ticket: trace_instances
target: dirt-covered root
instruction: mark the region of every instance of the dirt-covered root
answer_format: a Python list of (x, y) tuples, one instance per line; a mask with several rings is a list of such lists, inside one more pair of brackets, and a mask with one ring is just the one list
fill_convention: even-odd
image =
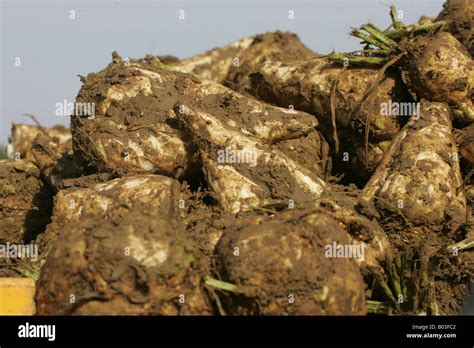
[(447, 105), (443, 103), (430, 102), (423, 100), (421, 104), (421, 119), (412, 118), (395, 138), (390, 149), (363, 191), (363, 197), (382, 209), (397, 214), (402, 221), (415, 225), (425, 225), (437, 229), (452, 231), (459, 227), (466, 219), (466, 205), (460, 169), (457, 149), (453, 138), (450, 111)]
[[(274, 62), (268, 62), (262, 65), (257, 73), (251, 75), (252, 79), (252, 94), (259, 98), (280, 106), (305, 111), (314, 115), (318, 118), (323, 135), (331, 144), (333, 148), (339, 150), (338, 155), (354, 153), (354, 145), (359, 144), (364, 150), (367, 134), (371, 143), (390, 139), (400, 130), (400, 118), (387, 112), (392, 101), (408, 101), (402, 83), (394, 75), (387, 73), (378, 84), (378, 69), (341, 68), (325, 58), (317, 58), (305, 61), (288, 63)], [(370, 156), (366, 159), (366, 151), (362, 151), (362, 157), (354, 157), (354, 163), (364, 168), (373, 168), (378, 163), (379, 157)], [(370, 124), (368, 135), (365, 124)], [(352, 167), (347, 169), (347, 173), (351, 172)], [(365, 176), (369, 173), (358, 173)], [(371, 86), (379, 86), (371, 90)]]
[(290, 210), (273, 216), (249, 216), (236, 223), (225, 232), (216, 248), (217, 270), (222, 280), (235, 286), (225, 305), (227, 311), (232, 314), (269, 315), (364, 315), (366, 310), (363, 280), (355, 261), (346, 255), (337, 255), (336, 251), (339, 246), (351, 245), (351, 240), (339, 223), (324, 214), (307, 211)]
[(35, 238), (36, 235), (44, 231), (45, 226), (50, 220), (53, 199), (52, 192), (47, 185), (42, 182), (40, 178), (40, 172), (38, 168), (30, 162), (23, 160), (0, 160), (0, 243), (28, 243)]
[(7, 146), (7, 156), (11, 159), (24, 159), (36, 163), (35, 159), (31, 151), (34, 140), (38, 134), (42, 134), (56, 140), (55, 141), (59, 144), (66, 144), (71, 142), (71, 134), (70, 130), (60, 125), (49, 128), (23, 124), (12, 124), (11, 134)]
[(364, 202), (358, 199), (360, 192), (358, 189), (350, 189), (333, 186), (331, 192), (310, 204), (313, 208), (317, 207), (321, 213), (339, 222), (340, 224), (348, 234), (355, 245), (360, 245), (363, 249), (363, 257), (357, 258), (356, 261), (365, 276), (369, 276), (370, 272), (369, 268), (375, 268), (382, 273), (384, 272), (383, 266), (392, 259), (394, 254), (389, 238), (377, 221), (374, 213)]
[(249, 90), (250, 86), (250, 80), (249, 75), (257, 70), (264, 62), (268, 61), (289, 62), (314, 58), (317, 56), (315, 53), (302, 43), (297, 35), (289, 32), (278, 31), (256, 35), (249, 47), (236, 56), (229, 70), (229, 73), (224, 83), (227, 86), (239, 92), (245, 92)]
[(248, 75), (252, 72), (262, 63), (267, 60), (282, 61), (290, 61), (313, 58), (317, 55), (304, 45), (294, 33), (276, 31), (247, 37), (221, 47), (215, 48), (192, 57), (182, 60), (172, 57), (164, 57), (148, 55), (142, 59), (130, 59), (131, 64), (147, 68), (151, 67), (176, 71), (193, 74), (204, 80), (224, 84), (243, 93), (249, 82)]
[(104, 217), (88, 215), (63, 227), (68, 232), (63, 234), (49, 254), (38, 281), (35, 298), (38, 315), (211, 315), (211, 309), (204, 292), (201, 288), (201, 280), (204, 276), (205, 268), (197, 258), (191, 241), (183, 229), (172, 221), (160, 216), (147, 214), (138, 209), (125, 212), (111, 211)]
[(116, 175), (152, 173), (178, 177), (193, 172), (193, 154), (195, 150), (188, 148), (183, 135), (176, 125), (176, 120), (172, 108), (176, 101), (181, 77), (187, 75), (151, 67), (147, 69), (114, 58), (113, 63), (98, 73), (89, 74), (87, 78), (83, 78), (83, 85), (75, 102), (79, 105), (95, 105), (95, 117), (87, 117), (76, 115), (71, 117), (74, 149), (82, 163)]
[(34, 158), (36, 165), (40, 168), (42, 177), (56, 193), (63, 187), (63, 180), (81, 176), (81, 169), (76, 164), (71, 141), (62, 142), (56, 137), (52, 137), (39, 133), (34, 140), (30, 151)]
[(215, 48), (200, 54), (180, 61), (171, 62), (166, 66), (170, 69), (186, 73), (191, 73), (205, 80), (211, 81), (219, 83), (224, 83), (231, 67), (236, 61), (237, 57), (254, 42), (254, 36), (249, 36), (229, 44), (220, 48)]
[(455, 117), (461, 121), (474, 123), (474, 107), (472, 101), (472, 96), (474, 85), (474, 65), (470, 55), (457, 39), (447, 32), (441, 32), (431, 36), (420, 36), (402, 41), (401, 46), (406, 55), (401, 60), (402, 68), (402, 76), (407, 85), (419, 99), (424, 98), (428, 100), (448, 103), (456, 108)]
[[(333, 84), (337, 82), (335, 91), (336, 123), (338, 128), (344, 129), (362, 126), (361, 122), (365, 123), (369, 114), (371, 135), (377, 139), (386, 139), (396, 134), (400, 127), (397, 118), (383, 114), (381, 104), (390, 100), (399, 94), (404, 95), (393, 74), (385, 76), (372, 97), (372, 103), (368, 102), (366, 93), (376, 79), (378, 71), (377, 69), (365, 69), (349, 68), (345, 70), (324, 58), (316, 58), (311, 60), (288, 63), (276, 62), (268, 62), (262, 65), (256, 74), (252, 74), (252, 82), (253, 94), (257, 97), (285, 107), (293, 105), (295, 109), (302, 110), (315, 115), (322, 125), (329, 126), (332, 132), (331, 107), (331, 95), (333, 91)], [(333, 138), (331, 131), (328, 138)]]
[(148, 174), (149, 175), (140, 175), (130, 176), (92, 185), (86, 188), (63, 190), (58, 193), (55, 198), (52, 220), (45, 232), (38, 236), (37, 242), (43, 255), (47, 254), (58, 237), (70, 233), (64, 227), (67, 223), (80, 221), (85, 215), (94, 216), (100, 219), (108, 212), (117, 210), (124, 211), (135, 209), (171, 219), (177, 219), (185, 211), (179, 207), (186, 207), (187, 191), (175, 180), (164, 176)]
[(264, 143), (271, 145), (293, 159), (299, 164), (321, 176), (325, 176), (330, 173), (332, 161), (329, 152), (329, 146), (317, 129), (318, 122), (315, 117), (306, 113), (292, 109), (279, 108), (262, 102), (250, 97), (245, 96), (219, 84), (207, 82), (199, 82), (189, 79), (182, 85), (186, 86), (180, 91), (178, 114), (182, 107), (195, 110), (202, 110), (218, 118), (220, 122), (230, 129), (255, 137)]
[(209, 186), (215, 193), (222, 208), (227, 212), (234, 213), (278, 201), (285, 201), (290, 205), (296, 205), (313, 200), (321, 195), (328, 187), (324, 180), (297, 163), (285, 154), (261, 142), (258, 138), (252, 137), (225, 124), (221, 118), (204, 109), (188, 107), (178, 103), (174, 108), (181, 121), (193, 138), (199, 149), (203, 168)]
[(450, 22), (447, 29), (466, 47), (472, 56), (474, 56), (474, 30), (472, 26), (474, 17), (474, 3), (470, 0), (447, 0), (443, 6), (443, 10), (441, 11), (436, 19), (437, 21), (444, 20), (449, 20)]
[(188, 79), (183, 83), (184, 87), (180, 92), (178, 103), (180, 107), (203, 110), (217, 118), (230, 129), (255, 137), (266, 143), (271, 144), (283, 140), (296, 138), (314, 131), (318, 124), (317, 119), (313, 116), (303, 112), (273, 106), (250, 97), (245, 96), (219, 84), (206, 82), (195, 81)]

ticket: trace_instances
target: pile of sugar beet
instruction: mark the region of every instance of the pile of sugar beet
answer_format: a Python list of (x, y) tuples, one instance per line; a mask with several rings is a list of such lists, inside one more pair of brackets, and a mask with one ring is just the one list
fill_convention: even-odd
[[(104, 70), (84, 76), (75, 104), (94, 103), (94, 113), (71, 115), (71, 128), (13, 125), (8, 151), (11, 159), (0, 161), (0, 243), (31, 243), (39, 247), (39, 259), (6, 259), (0, 268), (0, 276), (36, 278), (36, 306), (38, 315), (333, 315), (398, 314), (437, 315), (458, 313), (474, 276), (474, 187), (471, 176), (474, 159), (473, 54), (471, 22), (474, 9), (473, 1), (448, 1), (438, 19), (424, 18), (408, 27), (398, 20), (396, 8), (390, 7), (392, 25), (384, 30), (370, 23), (350, 32), (363, 43), (359, 52), (319, 55), (308, 49), (295, 34), (282, 32), (262, 33), (181, 61), (173, 56), (147, 56), (142, 59), (124, 59), (114, 52), (111, 63)], [(417, 105), (410, 115), (385, 114), (381, 105)]]

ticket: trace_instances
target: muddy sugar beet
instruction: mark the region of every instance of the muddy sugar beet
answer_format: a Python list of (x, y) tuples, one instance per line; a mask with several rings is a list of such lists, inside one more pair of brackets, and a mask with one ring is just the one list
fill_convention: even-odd
[[(257, 138), (249, 136), (227, 124), (218, 114), (207, 112), (196, 107), (185, 106), (177, 104), (175, 109), (181, 121), (193, 137), (198, 147), (207, 181), (211, 188), (217, 195), (221, 207), (227, 212), (235, 213), (278, 201), (293, 201), (297, 204), (303, 203), (319, 197), (328, 186), (318, 175), (308, 170), (278, 150), (272, 148)], [(252, 151), (257, 163), (219, 163), (219, 151), (227, 147), (236, 151)]]
[(74, 154), (72, 148), (72, 141), (62, 142), (56, 137), (52, 137), (41, 133), (36, 136), (34, 140), (30, 151), (34, 158), (36, 164), (41, 171), (41, 175), (54, 191), (57, 192), (62, 188), (64, 180), (81, 176), (82, 170), (76, 163)]
[(422, 36), (402, 42), (402, 46), (406, 46), (406, 54), (401, 60), (403, 79), (419, 98), (424, 98), (434, 101), (445, 102), (454, 107), (456, 119), (470, 123), (474, 122), (474, 107), (472, 103), (472, 89), (474, 85), (474, 66), (471, 56), (458, 40), (448, 33), (442, 32), (430, 37)]
[(202, 315), (211, 314), (211, 308), (200, 284), (203, 275), (191, 240), (184, 230), (170, 220), (145, 214), (137, 210), (129, 212), (112, 212), (104, 219), (100, 217), (85, 217), (79, 222), (70, 223), (67, 227), (68, 233), (63, 235), (61, 241), (53, 247), (42, 270), (36, 292), (37, 314), (42, 315), (187, 315)]
[(347, 257), (337, 258), (325, 257), (325, 250), (335, 242), (342, 245), (351, 244), (350, 238), (335, 220), (320, 213), (308, 211), (288, 211), (272, 217), (248, 217), (236, 223), (223, 235), (216, 249), (219, 273), (224, 280), (236, 286), (234, 294), (226, 304), (230, 313), (252, 315), (361, 315), (366, 313), (364, 283), (355, 260)]
[[(255, 38), (254, 36), (249, 36), (220, 48), (216, 48), (186, 59), (179, 61), (179, 60), (169, 63), (168, 68), (185, 73), (191, 73), (205, 80), (221, 83), (224, 83), (231, 67), (235, 62), (235, 59), (253, 43)], [(152, 60), (156, 63), (156, 60)]]
[(37, 241), (43, 254), (47, 254), (55, 242), (61, 243), (61, 239), (68, 231), (66, 224), (80, 221), (85, 215), (95, 216), (99, 219), (109, 212), (116, 211), (126, 211), (130, 209), (139, 209), (143, 212), (153, 213), (158, 216), (175, 219), (184, 211), (179, 209), (179, 201), (186, 202), (188, 196), (177, 181), (171, 178), (158, 175), (137, 175), (89, 185), (84, 188), (73, 188), (61, 191), (56, 195), (52, 217), (52, 221), (48, 226), (45, 232), (38, 236)]
[(301, 42), (298, 36), (292, 33), (276, 31), (271, 33), (256, 35), (249, 47), (243, 50), (240, 54), (235, 56), (233, 63), (230, 67), (228, 75), (223, 83), (227, 86), (235, 90), (243, 93), (251, 90), (251, 84), (250, 75), (253, 73), (266, 61), (290, 62), (310, 59), (318, 56)]
[(244, 134), (257, 138), (268, 144), (273, 144), (282, 140), (295, 139), (316, 130), (318, 123), (315, 117), (306, 113), (272, 106), (236, 92), (219, 84), (202, 81), (197, 81), (187, 77), (183, 82), (177, 102), (178, 119), (180, 113), (184, 113), (183, 109), (198, 109), (202, 112), (206, 112), (215, 116), (230, 129), (239, 130)]
[(400, 210), (409, 221), (414, 224), (435, 226), (454, 230), (466, 220), (466, 203), (462, 188), (462, 180), (457, 149), (454, 141), (449, 109), (447, 104), (423, 101), (421, 105), (421, 116), (419, 120), (412, 118), (395, 138), (384, 159), (364, 189), (363, 196), (369, 200), (375, 200), (376, 205), (395, 211)]
[(71, 132), (63, 126), (56, 126), (52, 128), (47, 128), (24, 124), (12, 124), (11, 134), (7, 148), (7, 156), (12, 159), (23, 159), (37, 163), (31, 151), (33, 142), (38, 135), (46, 136), (52, 139), (56, 139), (56, 143), (61, 144), (59, 145), (71, 143)]
[(474, 17), (474, 3), (470, 0), (447, 0), (443, 5), (443, 9), (436, 19), (437, 21), (446, 20), (450, 21), (448, 25), (448, 29), (456, 38), (460, 42), (466, 47), (472, 56), (474, 55), (474, 42), (472, 24), (472, 20)]
[[(341, 171), (356, 173), (360, 176), (366, 178), (375, 168), (389, 145), (389, 141), (398, 131), (400, 127), (399, 120), (395, 117), (386, 117), (379, 106), (392, 100), (406, 100), (406, 94), (399, 79), (393, 74), (387, 74), (375, 92), (368, 98), (367, 94), (371, 85), (376, 81), (378, 72), (374, 69), (359, 69), (355, 68), (343, 69), (324, 58), (316, 58), (310, 60), (287, 63), (277, 62), (268, 62), (264, 64), (251, 76), (252, 82), (252, 94), (259, 98), (284, 107), (292, 107), (298, 110), (303, 110), (316, 116), (320, 123), (320, 128), (325, 137), (331, 144), (334, 151), (338, 145), (337, 164), (344, 160)], [(370, 124), (369, 152), (364, 151), (365, 143), (365, 125), (368, 120)], [(334, 114), (332, 111), (331, 100), (333, 96)], [(346, 152), (348, 158), (342, 158)]]
[(18, 160), (23, 159), (30, 161), (40, 169), (42, 178), (46, 181), (55, 192), (59, 191), (63, 180), (72, 177), (76, 177), (81, 175), (82, 171), (75, 162), (72, 147), (72, 136), (71, 131), (63, 126), (55, 126), (52, 128), (48, 128), (23, 124), (13, 124), (12, 131), (7, 148), (7, 157)]
[(356, 259), (357, 264), (359, 265), (364, 276), (370, 275), (368, 268), (373, 267), (379, 270), (383, 273), (383, 265), (393, 257), (393, 250), (388, 237), (382, 228), (375, 219), (368, 218), (357, 211), (359, 203), (358, 199), (346, 193), (338, 192), (336, 188), (333, 188), (333, 192), (322, 198), (316, 201), (311, 203), (311, 207), (317, 207), (320, 213), (332, 218), (340, 224), (348, 234), (352, 240), (351, 245), (358, 245), (364, 252), (364, 257), (360, 259)]
[(194, 169), (192, 151), (187, 151), (187, 145), (183, 140), (183, 134), (174, 126), (175, 120), (172, 107), (176, 101), (176, 82), (181, 73), (157, 69), (151, 70), (132, 65), (128, 66), (121, 60), (116, 60), (104, 70), (96, 74), (90, 74), (85, 80), (77, 99), (78, 102), (95, 102), (97, 108), (94, 119), (72, 115), (71, 122), (74, 148), (83, 165), (120, 175), (137, 173), (156, 173), (178, 177)]

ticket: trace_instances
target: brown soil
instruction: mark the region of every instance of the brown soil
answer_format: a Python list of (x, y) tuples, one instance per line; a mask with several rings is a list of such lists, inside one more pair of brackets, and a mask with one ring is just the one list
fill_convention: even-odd
[[(225, 230), (228, 223), (234, 223), (233, 216), (221, 211), (212, 196), (212, 192), (200, 192), (192, 194), (185, 208), (184, 214), (180, 216), (180, 224), (184, 226), (187, 232), (194, 242), (196, 247), (202, 256), (209, 257), (213, 255), (215, 247)], [(208, 203), (204, 203), (207, 199)]]
[[(439, 227), (413, 226), (400, 211), (386, 210), (375, 210), (362, 200), (356, 208), (367, 216), (372, 216), (376, 218), (388, 237), (393, 250), (393, 259), (388, 259), (384, 267), (386, 274), (382, 277), (390, 289), (390, 296), (381, 287), (380, 282), (366, 282), (372, 284), (368, 290), (368, 296), (379, 301), (392, 302), (392, 309), (387, 313), (391, 314), (400, 313), (416, 315), (420, 313), (431, 315), (451, 315), (458, 314), (469, 290), (469, 284), (474, 275), (474, 252), (470, 250), (455, 251), (447, 248), (466, 238), (473, 225), (472, 217), (467, 219), (466, 224), (453, 232), (448, 234)], [(400, 279), (402, 291), (400, 298), (394, 287), (394, 281)], [(398, 310), (393, 310), (393, 299), (402, 301)], [(468, 195), (468, 206), (472, 210), (474, 206), (472, 198)]]
[(10, 266), (3, 266), (1, 267), (0, 268), (0, 277), (11, 278), (19, 278), (24, 276), (21, 273)]
[(52, 193), (48, 187), (40, 180), (40, 172), (38, 168), (31, 163), (23, 160), (18, 161), (10, 160), (0, 160), (0, 243), (28, 243), (35, 238), (38, 234), (43, 232), (46, 225), (50, 220), (52, 204)]
[(36, 294), (37, 314), (42, 315), (116, 315), (201, 315), (210, 314), (211, 310), (200, 284), (203, 269), (196, 257), (196, 253), (190, 239), (182, 229), (172, 221), (136, 210), (129, 212), (112, 211), (104, 217), (93, 216), (68, 225), (68, 233), (62, 236), (61, 242), (53, 248), (41, 272)]
[[(470, 281), (474, 275), (474, 251), (464, 250), (456, 253), (447, 249), (447, 247), (465, 238), (462, 228), (458, 233), (451, 235), (445, 235), (440, 232), (424, 227), (420, 228), (400, 225), (396, 216), (388, 214), (383, 214), (380, 219), (380, 223), (389, 237), (396, 254), (400, 259), (400, 268), (395, 272), (389, 273), (385, 278), (388, 284), (392, 285), (393, 279), (402, 278), (403, 296), (403, 301), (400, 305), (402, 313), (409, 314), (425, 313), (429, 315), (453, 315), (458, 313), (469, 290)], [(372, 297), (390, 302), (390, 299), (378, 285), (371, 289)], [(392, 286), (393, 297), (398, 298)]]

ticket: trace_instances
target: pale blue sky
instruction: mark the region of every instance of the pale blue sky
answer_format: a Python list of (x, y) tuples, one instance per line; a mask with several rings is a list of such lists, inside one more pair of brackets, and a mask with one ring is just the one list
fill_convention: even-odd
[[(180, 1), (130, 1), (126, 0), (98, 1), (28, 1), (0, 0), (1, 35), (0, 48), (0, 143), (4, 143), (8, 136), (12, 122), (32, 122), (21, 115), (25, 113), (36, 114), (41, 123), (47, 126), (59, 123), (68, 124), (69, 117), (54, 116), (55, 104), (66, 99), (72, 103), (80, 87), (79, 74), (83, 75), (100, 70), (110, 62), (112, 51), (116, 50), (123, 56), (142, 57), (146, 54), (169, 54), (184, 58), (214, 47), (223, 45), (248, 35), (281, 29), (297, 33), (305, 44), (317, 52), (326, 53), (333, 49), (344, 51), (356, 49), (358, 45), (357, 40), (348, 38), (347, 34), (351, 27), (371, 20), (382, 27), (389, 24), (388, 5), (391, 1), (367, 0), (298, 0), (294, 1), (238, 0), (202, 1), (198, 0)], [(436, 15), (442, 9), (442, 0), (393, 0), (404, 13), (406, 22), (414, 22), (422, 15)], [(186, 20), (178, 20), (179, 9), (185, 10)], [(69, 20), (69, 10), (76, 10), (76, 20)], [(295, 10), (295, 19), (288, 20), (288, 10)], [(15, 67), (15, 57), (21, 58), (21, 67)]]

